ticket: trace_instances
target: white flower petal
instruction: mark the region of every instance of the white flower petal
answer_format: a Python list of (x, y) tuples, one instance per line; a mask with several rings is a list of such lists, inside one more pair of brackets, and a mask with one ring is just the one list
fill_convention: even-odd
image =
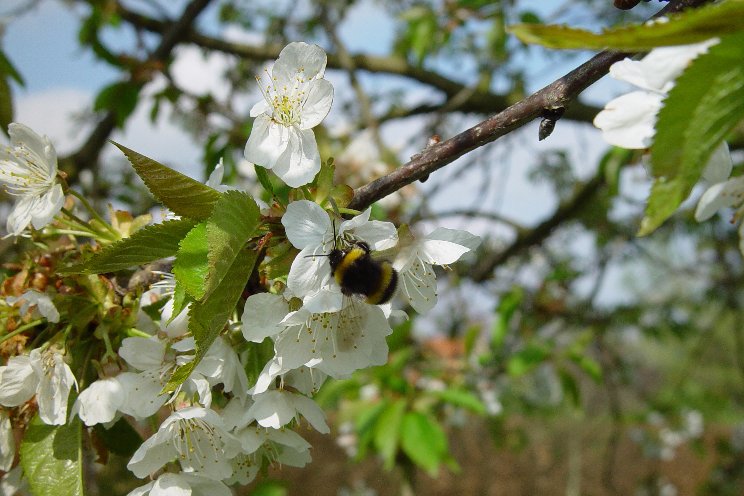
[(35, 373), (30, 360), (29, 356), (22, 355), (11, 357), (8, 362), (8, 366), (0, 366), (0, 403), (4, 406), (13, 407), (21, 405), (30, 399), (35, 394), (39, 379)]
[(260, 114), (254, 121), (252, 130), (245, 147), (244, 154), (245, 159), (256, 164), (268, 169), (272, 169), (276, 165), (277, 161), (289, 145), (289, 129), (275, 122), (267, 114)]
[(300, 251), (291, 265), (287, 280), (287, 285), (292, 294), (305, 298), (318, 292), (321, 288), (330, 284), (331, 278), (331, 270), (328, 262), (327, 257), (315, 256), (313, 247), (309, 247)]
[(166, 344), (156, 338), (128, 337), (123, 340), (118, 354), (131, 366), (139, 370), (147, 370), (160, 368), (164, 361), (166, 349)]
[(319, 153), (313, 131), (308, 129), (302, 130), (298, 126), (287, 127), (288, 141), (287, 146), (277, 159), (273, 169), (274, 173), (284, 181), (289, 187), (298, 187), (310, 183), (320, 170), (321, 165)]
[(243, 335), (247, 341), (260, 343), (267, 337), (273, 336), (277, 334), (285, 327), (281, 325), (281, 321), (288, 312), (289, 308), (287, 303), (282, 296), (266, 293), (260, 293), (251, 296), (246, 300), (243, 313), (241, 318)]
[(55, 184), (52, 188), (43, 195), (37, 198), (31, 216), (31, 222), (35, 229), (40, 229), (48, 225), (62, 208), (65, 200), (63, 190), (61, 184)]
[(662, 95), (652, 93), (644, 91), (636, 91), (621, 96), (610, 101), (602, 111), (598, 113), (594, 120), (594, 125), (603, 131), (603, 138), (609, 143), (620, 147), (632, 149), (643, 149), (649, 147), (655, 133), (654, 128), (658, 111), (661, 107)]
[(332, 237), (332, 224), (328, 214), (324, 209), (317, 204), (308, 200), (301, 200), (289, 203), (286, 212), (282, 218), (282, 223), (285, 228), (287, 237), (294, 247), (300, 249), (321, 246), (324, 242), (326, 238)]
[(616, 79), (628, 82), (644, 89), (664, 93), (668, 92), (673, 85), (675, 80), (698, 55), (707, 51), (708, 47), (718, 42), (716, 38), (695, 44), (655, 48), (639, 61), (634, 61), (627, 58), (612, 65), (610, 69), (610, 75)]
[(8, 472), (12, 467), (15, 455), (15, 441), (12, 427), (9, 416), (6, 411), (0, 411), (0, 471)]
[(388, 249), (394, 247), (398, 241), (397, 231), (394, 224), (389, 222), (372, 220), (354, 228), (353, 232), (357, 238), (366, 242), (372, 251), (379, 251)]
[(332, 285), (323, 285), (318, 290), (306, 294), (305, 298), (303, 298), (303, 307), (313, 313), (339, 312), (343, 306), (343, 300), (344, 296), (338, 286), (334, 284)]
[(471, 250), (460, 244), (448, 241), (433, 239), (428, 239), (424, 238), (419, 244), (419, 252), (421, 260), (426, 263), (434, 265), (444, 265), (451, 264), (457, 261), (464, 254)]
[(295, 410), (306, 419), (314, 429), (323, 434), (328, 434), (330, 430), (326, 422), (324, 413), (320, 406), (311, 399), (305, 396), (295, 394), (291, 396)]
[(422, 314), (427, 312), (433, 308), (437, 300), (436, 287), (436, 277), (430, 265), (422, 262), (417, 258), (413, 258), (410, 263), (399, 270), (399, 288), (397, 294), (403, 296), (418, 313)]
[(307, 97), (303, 105), (299, 127), (304, 130), (310, 129), (320, 124), (330, 111), (332, 105), (334, 92), (332, 84), (323, 78), (309, 83)]
[(293, 42), (284, 47), (280, 53), (279, 57), (273, 67), (271, 73), (278, 83), (278, 85), (293, 84), (298, 73), (302, 74), (303, 78), (307, 80), (315, 78), (317, 76), (322, 76), (325, 69), (327, 58), (323, 49), (316, 45), (303, 42)]
[[(64, 361), (60, 354), (52, 352), (51, 356), (52, 366), (42, 365), (43, 374), (41, 374), (36, 393), (37, 402), (39, 407), (39, 416), (44, 423), (52, 425), (61, 425), (66, 424), (68, 399), (71, 388), (77, 383), (69, 367)], [(46, 357), (41, 360), (48, 361), (50, 357)]]
[(122, 413), (133, 416), (138, 419), (146, 418), (156, 413), (168, 400), (168, 396), (159, 394), (166, 383), (157, 370), (151, 370), (139, 373), (127, 372), (118, 375), (117, 379), (123, 388), (125, 399), (119, 409)]
[(6, 228), (8, 233), (16, 236), (21, 234), (26, 228), (30, 224), (36, 203), (36, 197), (21, 197), (14, 205), (6, 221)]
[(427, 239), (448, 241), (462, 245), (473, 251), (480, 245), (481, 241), (480, 237), (473, 234), (467, 231), (439, 227), (426, 236)]
[(100, 423), (107, 423), (112, 421), (126, 398), (124, 389), (116, 378), (106, 378), (92, 382), (86, 389), (84, 389), (76, 400), (75, 409), (80, 418), (88, 427)]
[(256, 117), (262, 114), (266, 114), (270, 116), (272, 111), (272, 107), (265, 99), (261, 99), (251, 108), (250, 113), (250, 117)]
[(716, 212), (722, 208), (744, 204), (744, 176), (739, 176), (722, 183), (714, 184), (703, 194), (698, 203), (695, 214), (695, 219), (700, 222), (708, 219)]
[(716, 183), (726, 181), (730, 176), (733, 165), (728, 145), (724, 140), (712, 153), (702, 173), (703, 178), (710, 183)]

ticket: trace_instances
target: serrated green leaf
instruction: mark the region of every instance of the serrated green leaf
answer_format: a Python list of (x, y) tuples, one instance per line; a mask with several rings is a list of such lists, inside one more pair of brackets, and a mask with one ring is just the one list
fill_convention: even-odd
[(120, 144), (113, 142), (125, 155), (152, 194), (168, 208), (178, 215), (198, 220), (205, 220), (209, 217), (214, 206), (220, 198), (220, 193), (213, 189), (189, 177), (159, 163)]
[(13, 103), (11, 89), (5, 77), (0, 72), (0, 129), (8, 136), (8, 126), (13, 120)]
[(209, 295), (219, 284), (226, 275), (238, 253), (255, 232), (260, 222), (260, 216), (259, 209), (254, 199), (249, 195), (239, 191), (234, 190), (225, 192), (215, 206), (207, 224), (208, 266), (209, 270), (206, 278), (205, 295)]
[(173, 273), (178, 284), (180, 284), (187, 294), (196, 300), (200, 300), (206, 292), (206, 279), (208, 272), (208, 250), (207, 223), (203, 222), (193, 227), (180, 242), (173, 268)]
[(508, 30), (525, 43), (536, 43), (550, 48), (571, 49), (600, 49), (609, 48), (628, 51), (643, 51), (656, 47), (688, 44), (703, 41), (709, 38), (744, 31), (744, 0), (729, 0), (720, 3), (689, 10), (679, 14), (671, 15), (663, 22), (654, 22), (624, 27), (606, 29), (599, 33), (595, 33), (585, 30), (556, 25), (522, 24), (510, 26)]
[(428, 472), (430, 476), (436, 477), (440, 464), (447, 459), (448, 451), (448, 445), (445, 433), (435, 420), (420, 412), (407, 412), (404, 416), (401, 427), (401, 446), (404, 453), (416, 464)]
[(190, 308), (189, 317), (189, 330), (195, 339), (196, 351), (194, 359), (176, 369), (163, 391), (172, 392), (185, 381), (204, 356), (214, 341), (220, 334), (235, 309), (237, 303), (253, 270), (257, 259), (257, 253), (253, 251), (242, 250), (236, 257), (227, 274), (206, 300), (193, 302)]
[(381, 456), (384, 462), (384, 468), (389, 471), (395, 466), (396, 456), (398, 449), (400, 437), (400, 430), (407, 404), (404, 399), (398, 399), (386, 405), (377, 419), (374, 428), (373, 442), (375, 447)]
[(322, 163), (320, 171), (316, 177), (315, 182), (316, 186), (315, 197), (315, 202), (322, 205), (329, 196), (334, 186), (335, 167), (333, 160), (329, 159), (328, 161)]
[(81, 436), (82, 424), (77, 416), (70, 420), (68, 424), (56, 426), (44, 424), (37, 414), (31, 421), (25, 432), (20, 448), (21, 465), (30, 487), (33, 496), (80, 496), (84, 495)]
[(121, 418), (108, 429), (101, 424), (96, 424), (94, 427), (95, 434), (99, 436), (107, 449), (111, 452), (118, 455), (126, 457), (131, 457), (142, 444), (143, 440), (139, 434), (126, 420)]
[(179, 220), (171, 220), (145, 227), (135, 232), (129, 237), (108, 245), (82, 263), (58, 270), (61, 274), (84, 273), (96, 273), (113, 272), (134, 266), (148, 263), (160, 259), (175, 255), (178, 249), (179, 243), (194, 226), (196, 222), (187, 218)]
[(639, 235), (649, 234), (665, 221), (689, 195), (702, 173), (714, 150), (744, 117), (744, 33), (726, 37), (694, 60), (688, 69), (681, 75), (665, 100), (656, 125), (657, 131), (652, 148), (651, 162), (653, 174), (657, 179), (653, 186)]
[(468, 390), (456, 388), (451, 388), (440, 391), (432, 391), (431, 394), (445, 402), (459, 407), (467, 409), (479, 415), (484, 415), (487, 413), (487, 409), (481, 400), (474, 394)]

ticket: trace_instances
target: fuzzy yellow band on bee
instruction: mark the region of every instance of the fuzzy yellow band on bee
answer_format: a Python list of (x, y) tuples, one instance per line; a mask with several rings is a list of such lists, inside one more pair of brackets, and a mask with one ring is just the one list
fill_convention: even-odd
[(339, 285), (343, 286), (343, 280), (347, 270), (358, 260), (368, 256), (368, 252), (360, 247), (356, 246), (344, 254), (334, 272), (334, 278)]
[(388, 301), (392, 297), (392, 293), (395, 289), (397, 278), (397, 274), (390, 263), (386, 261), (380, 263), (382, 271), (381, 276), (377, 289), (366, 298), (366, 302), (370, 304), (380, 304)]

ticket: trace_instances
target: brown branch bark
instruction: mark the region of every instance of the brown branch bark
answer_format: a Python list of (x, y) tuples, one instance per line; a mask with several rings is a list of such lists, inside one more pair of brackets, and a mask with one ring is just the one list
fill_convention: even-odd
[[(540, 116), (543, 110), (566, 107), (585, 89), (606, 74), (611, 65), (629, 54), (613, 51), (603, 51), (557, 80), (526, 98), (471, 128), (447, 140), (428, 148), (391, 173), (355, 190), (354, 197), (349, 207), (356, 209), (363, 209), (380, 199), (415, 181), (423, 178), (467, 153), (513, 131)], [(678, 11), (703, 4), (710, 0), (672, 0), (657, 16)]]

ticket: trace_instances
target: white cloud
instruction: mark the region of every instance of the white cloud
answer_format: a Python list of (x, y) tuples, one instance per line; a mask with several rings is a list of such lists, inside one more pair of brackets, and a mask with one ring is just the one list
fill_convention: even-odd
[(80, 119), (82, 110), (92, 106), (92, 96), (86, 92), (62, 87), (36, 93), (16, 96), (14, 120), (27, 125), (39, 133), (47, 135), (52, 140), (59, 155), (64, 155), (76, 149), (83, 143), (91, 129), (90, 125), (82, 123)]

